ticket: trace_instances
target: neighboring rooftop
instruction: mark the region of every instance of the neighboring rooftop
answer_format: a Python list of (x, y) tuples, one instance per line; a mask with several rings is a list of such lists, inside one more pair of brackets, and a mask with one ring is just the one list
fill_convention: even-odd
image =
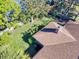
[(34, 39), (36, 39), (45, 46), (50, 45), (52, 45), (64, 43), (76, 41), (69, 33), (67, 30), (63, 29), (63, 31), (59, 31), (58, 33), (54, 33), (56, 29), (56, 27), (57, 23), (56, 26), (54, 22), (52, 22), (47, 25), (47, 26), (42, 29), (32, 37), (36, 38)]
[(69, 22), (65, 27), (63, 30), (59, 31), (59, 33), (54, 33), (55, 29), (57, 24), (53, 22), (50, 23), (45, 27), (35, 34), (33, 37), (42, 44), (43, 44), (44, 47), (32, 58), (35, 59), (78, 59), (79, 55), (79, 24), (77, 23)]

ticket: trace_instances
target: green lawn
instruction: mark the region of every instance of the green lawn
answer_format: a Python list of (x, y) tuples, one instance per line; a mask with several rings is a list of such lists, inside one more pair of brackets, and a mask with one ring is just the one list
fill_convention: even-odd
[[(4, 55), (2, 59), (6, 59), (4, 58), (9, 59), (15, 59), (13, 58), (17, 59), (21, 58), (21, 59), (25, 58), (24, 59), (28, 58), (26, 59), (30, 59), (29, 54), (24, 55), (24, 50), (26, 50), (29, 46), (29, 44), (28, 43), (24, 41), (22, 37), (23, 37), (23, 33), (27, 34), (25, 33), (27, 32), (32, 33), (31, 37), (28, 38), (31, 39), (31, 40), (28, 42), (32, 43), (32, 39), (30, 38), (32, 38), (32, 35), (39, 30), (35, 31), (37, 28), (42, 26), (43, 25), (44, 26), (48, 24), (51, 20), (47, 18), (43, 18), (42, 20), (33, 21), (35, 22), (31, 25), (32, 24), (28, 23), (23, 26), (16, 29), (9, 35), (10, 37), (10, 41), (7, 48), (3, 51), (3, 55)], [(1, 48), (4, 49), (4, 48), (5, 47)], [(46, 19), (47, 19), (47, 20), (46, 21)], [(4, 52), (5, 52), (5, 53), (4, 54)]]
[[(14, 30), (10, 36), (10, 42), (8, 43), (8, 47), (4, 49), (4, 48), (5, 47), (1, 48), (5, 50), (3, 51), (3, 55), (2, 59), (6, 59), (4, 58), (9, 59), (15, 59), (13, 58), (17, 59), (21, 58), (21, 59), (23, 58), (23, 55), (24, 50), (26, 50), (29, 46), (29, 44), (24, 41), (22, 37), (23, 36), (22, 32), (23, 33), (29, 29), (30, 25), (29, 23), (26, 24), (23, 26), (16, 29), (15, 28), (15, 32)], [(6, 46), (6, 45), (5, 44), (5, 46)], [(22, 57), (21, 57), (21, 56), (22, 56)]]
[[(23, 33), (29, 29), (30, 28), (30, 24), (28, 23), (26, 24), (20, 28), (18, 28), (10, 35), (11, 41), (10, 46), (11, 44), (11, 49), (13, 46), (13, 50), (15, 50), (18, 54), (18, 51), (20, 51), (19, 53), (21, 53), (21, 50), (23, 51), (27, 49), (29, 46), (29, 44), (24, 41), (22, 37), (23, 36), (22, 32)], [(16, 55), (16, 54), (17, 53), (13, 54)], [(19, 59), (19, 58), (18, 57), (18, 59)]]

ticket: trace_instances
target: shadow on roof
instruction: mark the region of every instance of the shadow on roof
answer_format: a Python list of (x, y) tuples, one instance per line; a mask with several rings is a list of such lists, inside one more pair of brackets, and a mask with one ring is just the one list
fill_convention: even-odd
[(56, 33), (57, 28), (44, 28), (40, 31), (47, 32), (51, 32)]

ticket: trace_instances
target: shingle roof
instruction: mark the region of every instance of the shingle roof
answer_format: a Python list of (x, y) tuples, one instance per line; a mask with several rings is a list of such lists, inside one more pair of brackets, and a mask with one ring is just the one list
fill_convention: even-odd
[(63, 30), (58, 32), (59, 33), (55, 33), (53, 32), (57, 29), (55, 28), (59, 25), (55, 26), (54, 22), (49, 23), (46, 27), (45, 27), (38, 32), (33, 36), (34, 38), (45, 46), (50, 45), (54, 45), (64, 43), (76, 41), (74, 37), (72, 37), (68, 31), (63, 28)]
[[(33, 37), (44, 45), (44, 47), (37, 53), (38, 54), (34, 56), (33, 59), (78, 59), (79, 53), (79, 24), (75, 24), (71, 22), (72, 23), (68, 23), (65, 28), (69, 33), (68, 34), (71, 34), (75, 39), (74, 41), (71, 37), (67, 36), (67, 34), (63, 34), (64, 33), (60, 32), (57, 34), (49, 32), (47, 33), (46, 31), (44, 34), (40, 31), (33, 36)], [(44, 28), (48, 28), (46, 27), (51, 28), (55, 26), (51, 25), (54, 23), (50, 23)], [(46, 37), (42, 39), (43, 36), (44, 36)], [(53, 37), (57, 37), (55, 38), (53, 40)], [(47, 42), (44, 41), (48, 40), (47, 41)], [(60, 35), (60, 39), (59, 37)], [(55, 36), (52, 36), (53, 35)], [(66, 38), (63, 38), (64, 37)]]

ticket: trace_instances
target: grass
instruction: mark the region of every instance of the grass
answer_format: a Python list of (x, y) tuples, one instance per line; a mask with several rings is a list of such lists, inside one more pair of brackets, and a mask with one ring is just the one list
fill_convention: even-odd
[[(23, 59), (21, 58), (27, 59), (25, 58), (30, 59), (29, 54), (24, 55), (23, 53), (26, 49), (30, 47), (28, 43), (24, 41), (22, 37), (23, 37), (23, 33), (28, 32), (29, 28), (31, 30), (33, 28), (32, 25), (35, 24), (39, 26), (43, 25), (44, 26), (48, 24), (51, 20), (47, 18), (43, 18), (42, 20), (38, 20), (34, 21), (34, 22), (31, 26), (30, 23), (28, 23), (23, 26), (16, 29), (9, 35), (10, 37), (10, 41), (8, 46), (9, 47), (5, 49), (3, 48), (1, 49), (3, 49), (5, 50), (2, 52), (4, 56), (3, 57), (2, 59), (6, 59), (4, 58), (9, 59)], [(28, 41), (31, 43), (32, 43), (32, 39), (32, 36), (28, 38), (31, 39), (31, 40)], [(32, 35), (36, 32), (34, 31)], [(47, 19), (49, 20), (44, 20)], [(5, 52), (5, 53), (4, 54), (4, 52)]]
[[(2, 55), (3, 55), (2, 59), (6, 59), (4, 58), (9, 59), (14, 59), (15, 58), (16, 59), (18, 54), (18, 56), (20, 56), (21, 51), (22, 51), (26, 50), (29, 46), (29, 44), (23, 41), (22, 36), (24, 35), (22, 33), (28, 30), (30, 26), (30, 24), (28, 23), (23, 26), (19, 28), (18, 27), (15, 31), (14, 30), (12, 34), (10, 34), (10, 42), (7, 43), (9, 43), (7, 48), (4, 49), (4, 47), (2, 48), (3, 50)], [(23, 55), (22, 53), (21, 56)], [(19, 59), (20, 57), (17, 58)], [(1, 56), (0, 58), (1, 59)]]
[[(20, 47), (20, 46), (24, 48), (28, 48), (28, 44), (26, 42), (23, 41), (22, 36), (24, 35), (22, 33), (28, 30), (30, 26), (30, 24), (28, 23), (20, 28), (17, 28), (10, 36), (12, 43), (14, 44), (15, 41), (15, 46), (18, 45)], [(23, 44), (25, 44), (23, 45)], [(21, 45), (22, 45), (22, 46)], [(25, 45), (25, 46), (24, 46)]]

